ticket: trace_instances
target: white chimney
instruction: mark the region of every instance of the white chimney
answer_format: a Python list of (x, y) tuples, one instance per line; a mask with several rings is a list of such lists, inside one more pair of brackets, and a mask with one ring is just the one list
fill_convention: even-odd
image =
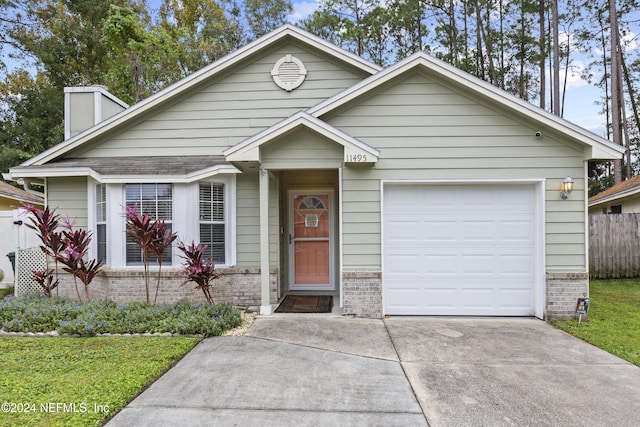
[(88, 129), (128, 108), (128, 105), (107, 91), (106, 87), (98, 85), (83, 87), (67, 87), (64, 89), (65, 97), (64, 112), (65, 140), (70, 138)]

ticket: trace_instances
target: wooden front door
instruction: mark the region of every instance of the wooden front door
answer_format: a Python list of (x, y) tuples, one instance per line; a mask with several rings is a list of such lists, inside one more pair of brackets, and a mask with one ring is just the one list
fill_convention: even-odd
[(289, 196), (290, 212), (289, 242), (290, 264), (290, 271), (289, 290), (333, 290), (332, 269), (333, 265), (332, 258), (332, 193), (328, 191), (309, 192), (291, 191)]

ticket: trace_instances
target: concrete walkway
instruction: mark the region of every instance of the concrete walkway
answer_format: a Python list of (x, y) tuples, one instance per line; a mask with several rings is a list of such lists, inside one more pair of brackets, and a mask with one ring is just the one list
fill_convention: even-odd
[(318, 315), (276, 315), (258, 318), (245, 336), (206, 339), (109, 422), (107, 426), (225, 426), (229, 425), (324, 426), (350, 425), (361, 426), (633, 426), (640, 425), (640, 369), (535, 319), (484, 319), (394, 318), (378, 320)]

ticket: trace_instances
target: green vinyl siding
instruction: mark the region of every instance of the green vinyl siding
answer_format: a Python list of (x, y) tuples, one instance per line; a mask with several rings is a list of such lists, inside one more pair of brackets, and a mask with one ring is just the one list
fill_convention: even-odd
[(343, 147), (329, 140), (325, 137), (308, 130), (299, 130), (285, 136), (272, 143), (264, 145), (261, 149), (261, 160), (263, 168), (272, 169), (303, 169), (336, 168), (340, 167), (343, 159)]
[(71, 177), (67, 178), (47, 178), (47, 186), (46, 203), (51, 209), (55, 208), (57, 213), (63, 218), (68, 218), (72, 221), (75, 221), (75, 226), (81, 228), (87, 228), (88, 224), (87, 217), (88, 202), (87, 201), (87, 178), (83, 177)]
[[(254, 267), (260, 265), (260, 230), (259, 185), (258, 172), (254, 173), (244, 173), (237, 176), (237, 265), (243, 267)], [(278, 178), (271, 176), (269, 184), (269, 192), (270, 196), (269, 207), (269, 228), (270, 250), (270, 261), (272, 265), (277, 265), (279, 261), (279, 219)]]
[[(553, 136), (551, 132), (519, 120), (517, 113), (499, 110), (488, 100), (479, 101), (443, 85), (423, 74), (414, 74), (379, 88), (373, 93), (344, 106), (321, 119), (380, 151), (379, 161), (371, 168), (346, 166), (343, 170), (343, 249), (345, 269), (379, 269), (381, 264), (380, 180), (545, 180), (545, 216), (546, 264), (549, 271), (585, 271), (584, 156), (582, 149)], [(576, 182), (569, 201), (561, 201), (559, 197), (560, 184), (569, 174)], [(542, 138), (534, 137), (537, 130), (542, 131)]]
[[(326, 55), (318, 51), (292, 44), (281, 44), (258, 57), (254, 57), (226, 71), (198, 89), (184, 95), (177, 101), (153, 115), (146, 117), (117, 135), (111, 135), (109, 140), (87, 145), (68, 156), (71, 157), (134, 156), (148, 155), (151, 149), (154, 155), (221, 155), (223, 150), (301, 110), (305, 110), (367, 77), (366, 73), (345, 64), (328, 61)], [(290, 92), (280, 89), (272, 80), (271, 73), (274, 63), (287, 54), (292, 54), (303, 62), (308, 72), (306, 79), (300, 87)]]
[(255, 266), (260, 265), (259, 240), (259, 194), (258, 177), (257, 173), (244, 173), (237, 176), (237, 261), (239, 266)]

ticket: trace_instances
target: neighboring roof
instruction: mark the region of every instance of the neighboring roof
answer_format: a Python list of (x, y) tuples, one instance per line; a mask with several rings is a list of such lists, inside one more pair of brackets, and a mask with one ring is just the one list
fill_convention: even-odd
[(345, 162), (353, 162), (357, 157), (359, 163), (372, 163), (376, 162), (379, 155), (379, 151), (324, 122), (304, 112), (300, 112), (286, 119), (250, 138), (224, 151), (223, 153), (228, 161), (257, 161), (260, 159), (259, 148), (262, 144), (266, 143), (295, 129), (306, 128), (324, 136), (345, 148)]
[(27, 202), (27, 203), (43, 205), (44, 203), (44, 199), (38, 196), (29, 193), (25, 191), (15, 187), (5, 182), (0, 181), (0, 197), (1, 197), (19, 202)]
[(47, 163), (94, 138), (135, 119), (136, 117), (170, 101), (181, 94), (220, 73), (266, 47), (288, 37), (295, 39), (326, 53), (337, 59), (345, 62), (369, 74), (377, 73), (381, 67), (342, 49), (292, 25), (285, 25), (218, 60), (135, 105), (87, 130), (24, 162), (21, 166), (41, 165)]
[(20, 178), (22, 174), (29, 177), (84, 176), (90, 176), (100, 182), (158, 182), (158, 175), (171, 182), (192, 182), (222, 173), (239, 173), (240, 171), (226, 161), (223, 156), (174, 156), (170, 157), (152, 156), (144, 157), (116, 157), (74, 158), (55, 161), (42, 165), (12, 168), (12, 177)]
[(588, 203), (590, 207), (603, 203), (609, 202), (626, 197), (628, 197), (640, 193), (640, 175), (638, 175), (613, 186), (589, 198)]
[(346, 104), (412, 69), (421, 69), (435, 73), (440, 77), (450, 81), (453, 87), (459, 87), (487, 97), (504, 106), (519, 113), (533, 121), (532, 125), (540, 124), (554, 129), (568, 136), (575, 141), (588, 145), (591, 149), (585, 159), (619, 159), (625, 149), (572, 123), (533, 105), (511, 94), (429, 55), (423, 52), (418, 52), (405, 59), (362, 81), (346, 90), (307, 110), (308, 113), (316, 117), (320, 117)]

